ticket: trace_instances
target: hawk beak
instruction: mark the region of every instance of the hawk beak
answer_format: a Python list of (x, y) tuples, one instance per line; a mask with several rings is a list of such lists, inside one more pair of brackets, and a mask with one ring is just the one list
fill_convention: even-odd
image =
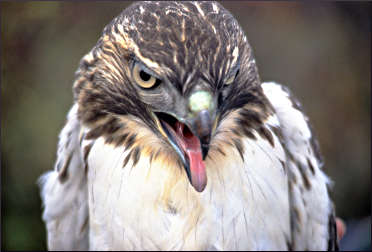
[(205, 160), (209, 150), (209, 146), (212, 130), (212, 122), (210, 114), (208, 110), (201, 110), (197, 115), (195, 119), (192, 124), (193, 131), (195, 132), (198, 137), (200, 141), (202, 153), (203, 160)]
[(202, 110), (187, 119), (179, 119), (169, 113), (161, 112), (156, 112), (155, 114), (159, 122), (158, 126), (160, 131), (166, 138), (181, 159), (187, 174), (189, 181), (196, 191), (201, 192), (203, 191), (207, 183), (206, 171), (204, 161), (208, 154), (210, 141), (212, 132), (212, 126), (214, 121), (211, 116), (209, 110)]

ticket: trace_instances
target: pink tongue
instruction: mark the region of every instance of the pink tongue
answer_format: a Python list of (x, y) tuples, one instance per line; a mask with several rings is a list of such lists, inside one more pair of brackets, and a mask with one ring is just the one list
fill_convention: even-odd
[(190, 166), (191, 184), (198, 192), (202, 192), (206, 186), (207, 180), (205, 165), (202, 159), (202, 156), (200, 142), (198, 138), (190, 132), (184, 132), (184, 124), (177, 122), (176, 125), (176, 140), (178, 144), (183, 150), (187, 156), (189, 160)]

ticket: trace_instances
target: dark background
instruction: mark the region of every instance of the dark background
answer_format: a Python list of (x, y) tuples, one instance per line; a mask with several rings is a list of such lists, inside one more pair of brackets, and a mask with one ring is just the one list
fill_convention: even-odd
[[(262, 2), (223, 2), (222, 4), (234, 14), (245, 31), (255, 54), (262, 80), (279, 82), (288, 85), (301, 101), (315, 129), (325, 161), (324, 169), (335, 183), (333, 194), (337, 208), (337, 215), (343, 218), (348, 226), (348, 231), (341, 244), (343, 249), (370, 249), (371, 173), (370, 135), (371, 81), (371, 3), (313, 3), (291, 2), (284, 3)], [(64, 124), (66, 114), (72, 103), (72, 83), (80, 58), (94, 46), (103, 28), (107, 24), (127, 6), (130, 2), (77, 2), (1, 2), (1, 185), (1, 228), (2, 250), (37, 250), (46, 249), (46, 233), (41, 218), (41, 203), (36, 183), (39, 176), (46, 171), (53, 168), (59, 132)]]

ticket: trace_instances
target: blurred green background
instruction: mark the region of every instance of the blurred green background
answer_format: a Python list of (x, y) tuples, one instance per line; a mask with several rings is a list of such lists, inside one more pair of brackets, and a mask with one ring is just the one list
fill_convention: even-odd
[[(221, 3), (233, 13), (244, 29), (255, 54), (262, 80), (267, 81), (273, 80), (288, 85), (301, 101), (315, 129), (325, 161), (325, 170), (335, 183), (333, 195), (337, 208), (337, 214), (348, 223), (348, 231), (341, 244), (343, 249), (370, 249), (371, 171), (370, 136), (371, 80), (371, 3), (350, 3), (254, 2), (228, 2)], [(72, 103), (72, 83), (80, 58), (94, 46), (104, 27), (131, 2), (59, 2), (1, 2), (1, 186), (1, 228), (2, 250), (46, 250), (46, 234), (41, 218), (41, 203), (36, 183), (39, 176), (46, 171), (53, 168), (59, 131), (63, 126), (66, 114)]]

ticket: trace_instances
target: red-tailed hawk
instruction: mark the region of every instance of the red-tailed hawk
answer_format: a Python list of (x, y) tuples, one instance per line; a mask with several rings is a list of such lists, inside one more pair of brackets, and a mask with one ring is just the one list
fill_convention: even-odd
[(109, 250), (321, 250), (337, 248), (333, 205), (328, 193), (329, 180), (321, 169), (322, 164), (315, 138), (299, 104), (285, 87), (275, 83), (261, 83), (252, 51), (244, 33), (235, 18), (217, 2), (140, 2), (132, 5), (125, 10), (106, 27), (94, 48), (81, 60), (73, 88), (74, 102), (60, 136), (55, 169), (45, 174), (41, 179), (44, 208), (43, 218), (47, 227), (49, 249), (67, 250), (74, 249)]

